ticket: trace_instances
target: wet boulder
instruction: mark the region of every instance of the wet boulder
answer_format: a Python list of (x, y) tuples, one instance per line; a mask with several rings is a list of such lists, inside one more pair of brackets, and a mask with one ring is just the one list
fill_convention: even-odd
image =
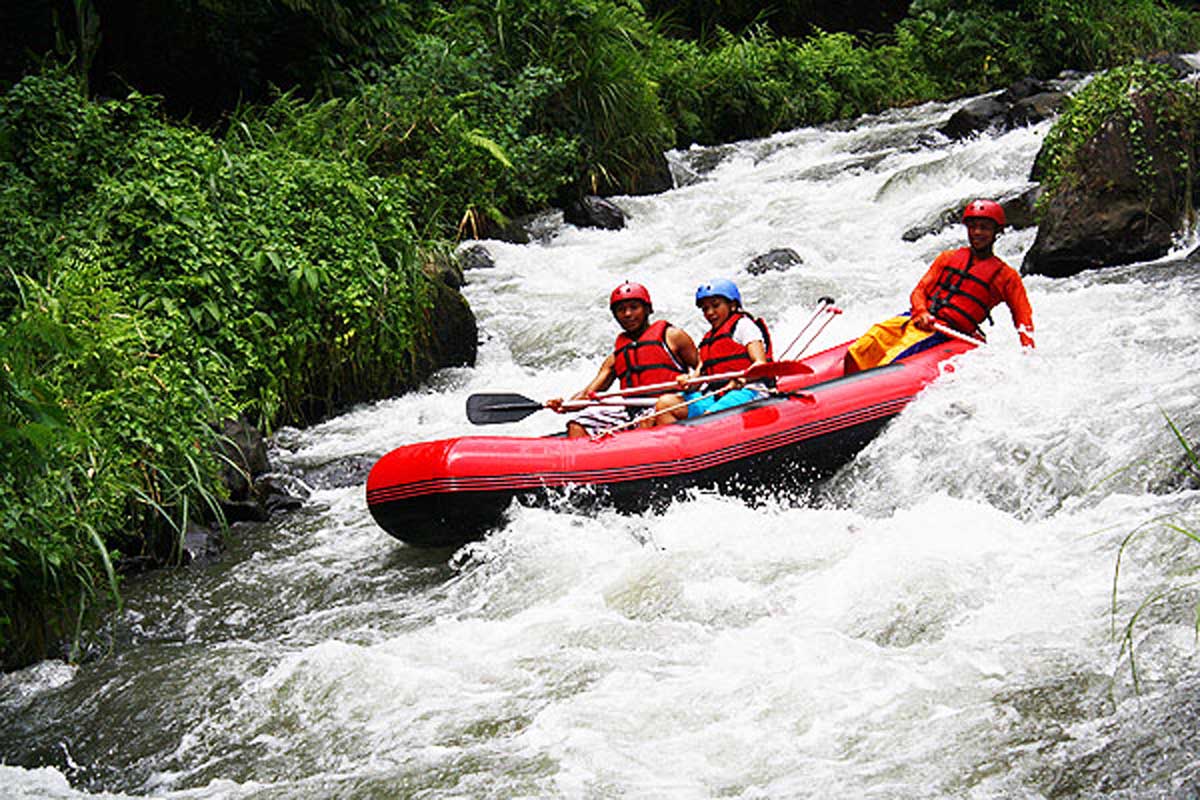
[(180, 556), (183, 563), (199, 566), (214, 562), (218, 560), (224, 548), (223, 537), (217, 528), (200, 525), (189, 522), (183, 534), (180, 551)]
[(515, 244), (525, 244), (549, 241), (561, 228), (563, 221), (563, 213), (555, 208), (515, 217), (502, 226), (489, 230), (488, 235), (498, 240)]
[[(307, 496), (307, 492), (284, 491), (277, 477), (268, 472), (270, 466), (265, 438), (259, 430), (243, 418), (225, 420), (219, 427), (218, 444), (223, 464), (221, 478), (227, 496), (220, 502), (222, 515), (226, 523), (251, 522), (264, 522), (276, 514), (298, 508)], [(185, 556), (192, 561), (210, 557), (213, 549), (220, 549), (221, 539), (212, 535), (212, 528), (197, 525), (194, 530), (189, 526), (184, 543)]]
[(263, 504), (271, 516), (298, 510), (311, 495), (310, 490), (299, 479), (292, 476), (280, 473), (271, 473), (261, 477), (256, 485), (258, 492)]
[(431, 258), (425, 267), (426, 274), (437, 282), (456, 290), (460, 289), (465, 283), (462, 264), (460, 260), (451, 258), (439, 253)]
[(610, 200), (593, 195), (588, 195), (569, 202), (563, 212), (565, 221), (578, 227), (592, 227), (610, 230), (618, 230), (624, 228), (626, 221), (626, 216), (623, 211)]
[(1183, 228), (1188, 207), (1200, 200), (1183, 151), (1179, 145), (1181, 132), (1175, 129), (1170, 116), (1159, 118), (1160, 101), (1135, 92), (1129, 94), (1129, 108), (1110, 115), (1094, 134), (1079, 145), (1070, 174), (1062, 178), (1046, 202), (1036, 240), (1023, 261), (1022, 272), (1063, 278), (1090, 269), (1156, 259), (1168, 253), (1178, 232)]
[(1043, 189), (1038, 185), (1034, 184), (1022, 189), (1006, 192), (996, 199), (1004, 209), (1008, 229), (1019, 230), (1036, 226), (1035, 205)]
[(348, 456), (301, 470), (304, 483), (318, 489), (342, 488), (364, 484), (370, 471), (376, 461), (375, 457), (359, 456)]
[(495, 268), (496, 264), (489, 250), (481, 244), (474, 244), (460, 250), (457, 255), (458, 264), (462, 272), (474, 270)]
[(652, 158), (650, 164), (643, 170), (634, 176), (628, 187), (628, 193), (632, 195), (642, 195), (657, 194), (674, 188), (674, 179), (671, 168), (665, 154), (657, 153)]
[(792, 267), (803, 263), (801, 256), (790, 248), (780, 248), (771, 250), (752, 259), (746, 267), (746, 271), (752, 275), (760, 275), (770, 271), (786, 271)]
[(950, 139), (962, 139), (990, 129), (1005, 130), (1031, 125), (1056, 115), (1062, 107), (1067, 94), (1033, 78), (1025, 78), (1014, 83), (997, 95), (974, 99), (955, 112), (939, 130)]
[(906, 230), (901, 237), (905, 242), (913, 242), (927, 235), (937, 233), (960, 222), (962, 211), (969, 200), (963, 200), (957, 209), (945, 209), (938, 212)]
[(675, 186), (680, 187), (693, 185), (702, 181), (722, 163), (731, 158), (738, 151), (735, 145), (704, 146), (693, 144), (688, 150), (670, 152), (668, 159), (669, 169)]
[(1005, 120), (1010, 105), (994, 97), (982, 97), (971, 101), (954, 113), (947, 122), (940, 127), (939, 131), (952, 140), (964, 139), (993, 127), (999, 126)]
[(1019, 100), (1011, 105), (1006, 113), (1005, 122), (1006, 129), (1029, 126), (1053, 117), (1059, 113), (1067, 96), (1064, 92), (1051, 91), (1036, 94)]
[(429, 277), (433, 292), (433, 302), (426, 312), (427, 330), (431, 333), (424, 359), (428, 372), (445, 367), (474, 364), (477, 351), (477, 323), (468, 303), (459, 290), (465, 283), (461, 259), (436, 254), (425, 263), (424, 272)]
[(432, 284), (434, 291), (433, 303), (426, 312), (427, 329), (430, 333), (430, 343), (425, 358), (431, 371), (444, 367), (473, 365), (477, 356), (478, 340), (478, 328), (476, 319), (466, 299), (456, 288), (441, 280), (434, 280)]
[[(1024, 229), (1035, 225), (1034, 207), (1041, 188), (1035, 185), (1023, 189), (1013, 190), (995, 198), (1004, 209), (1009, 229)], [(927, 235), (940, 232), (947, 228), (961, 223), (963, 213), (968, 203), (977, 198), (973, 197), (962, 198), (955, 207), (942, 210), (905, 231), (901, 236), (904, 241), (913, 242)]]
[(1034, 96), (1048, 92), (1050, 87), (1042, 81), (1032, 77), (1025, 77), (1014, 82), (997, 95), (997, 99), (1006, 104), (1013, 104)]
[(222, 466), (221, 479), (231, 504), (253, 499), (253, 479), (269, 469), (266, 442), (261, 432), (243, 416), (236, 419), (226, 419), (217, 426), (218, 440), (217, 444)]

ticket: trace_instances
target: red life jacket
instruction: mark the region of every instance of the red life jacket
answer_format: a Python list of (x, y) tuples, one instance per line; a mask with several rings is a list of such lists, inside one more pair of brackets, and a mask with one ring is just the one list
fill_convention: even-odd
[(735, 310), (720, 328), (706, 332), (699, 345), (699, 352), (702, 363), (702, 374), (713, 374), (743, 370), (751, 366), (753, 362), (745, 345), (737, 343), (733, 338), (733, 332), (740, 319), (745, 318), (754, 322), (761, 332), (768, 360), (773, 360), (773, 351), (768, 328), (762, 319), (753, 317), (740, 310)]
[(939, 319), (958, 330), (983, 336), (979, 327), (985, 319), (991, 322), (990, 310), (1003, 299), (992, 286), (992, 282), (1004, 265), (995, 255), (977, 263), (971, 249), (965, 246), (954, 253), (950, 261), (943, 269), (937, 283), (929, 297), (929, 312)]
[(661, 319), (648, 326), (635, 338), (624, 332), (617, 336), (614, 346), (614, 370), (623, 389), (671, 381), (678, 375), (688, 371), (666, 343), (666, 333), (670, 325)]

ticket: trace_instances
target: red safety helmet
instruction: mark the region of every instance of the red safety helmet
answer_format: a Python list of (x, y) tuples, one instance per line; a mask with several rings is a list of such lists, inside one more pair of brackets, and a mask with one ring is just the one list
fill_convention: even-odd
[(986, 199), (976, 199), (968, 204), (964, 210), (962, 220), (964, 224), (971, 218), (984, 218), (989, 219), (996, 223), (998, 230), (1006, 225), (1006, 217), (1003, 207), (995, 201)]
[(652, 312), (653, 308), (649, 292), (643, 285), (636, 283), (626, 281), (614, 289), (610, 296), (610, 310), (619, 302), (632, 299), (641, 301), (646, 304), (648, 312)]

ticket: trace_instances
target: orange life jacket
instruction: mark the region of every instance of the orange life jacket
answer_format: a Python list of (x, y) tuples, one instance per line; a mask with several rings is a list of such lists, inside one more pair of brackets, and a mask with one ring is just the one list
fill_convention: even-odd
[(687, 371), (686, 365), (682, 364), (666, 342), (666, 334), (669, 324), (662, 319), (651, 324), (635, 338), (623, 332), (617, 336), (614, 346), (614, 370), (623, 389), (675, 380), (676, 376)]
[(740, 319), (745, 318), (754, 322), (762, 334), (768, 360), (773, 360), (773, 351), (768, 328), (762, 319), (753, 317), (738, 309), (717, 329), (706, 332), (699, 345), (699, 352), (702, 363), (702, 374), (713, 374), (743, 370), (751, 366), (753, 362), (745, 345), (737, 343), (733, 338), (733, 332)]
[(970, 247), (964, 247), (955, 252), (948, 264), (944, 268), (929, 298), (929, 312), (955, 329), (968, 333), (983, 335), (979, 327), (984, 320), (991, 321), (990, 310), (1003, 300), (991, 282), (1004, 265), (995, 255), (976, 263)]

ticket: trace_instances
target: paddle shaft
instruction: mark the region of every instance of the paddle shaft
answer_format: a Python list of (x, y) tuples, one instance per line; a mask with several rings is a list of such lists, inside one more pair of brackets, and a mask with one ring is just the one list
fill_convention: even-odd
[(687, 379), (682, 385), (677, 380), (596, 394), (591, 399), (601, 400), (618, 397), (634, 396), (644, 394), (658, 394), (673, 391), (692, 386), (718, 381), (725, 381), (743, 378), (750, 381), (796, 374), (806, 374), (812, 372), (811, 367), (796, 361), (776, 361), (753, 365), (745, 370), (707, 375), (702, 375)]
[(840, 314), (841, 310), (836, 308), (834, 298), (825, 296), (818, 299), (818, 307), (810, 318), (784, 350), (779, 357), (780, 362), (786, 360), (791, 350), (822, 313), (829, 311), (831, 315), (808, 342), (801, 349), (793, 359), (798, 360), (816, 338), (822, 332), (834, 315)]
[(706, 398), (720, 394), (725, 389), (718, 389), (714, 392), (710, 392), (659, 410), (648, 414), (643, 414), (637, 418), (603, 430), (593, 435), (594, 440), (626, 429), (663, 415), (672, 413), (676, 408), (685, 408), (693, 403), (697, 403)]
[[(474, 424), (494, 424), (518, 421), (536, 412), (549, 407), (545, 403), (517, 394), (475, 394), (468, 398), (466, 409), (468, 420)], [(639, 407), (652, 407), (656, 402), (654, 398), (637, 398), (619, 399), (597, 401), (584, 399), (563, 401), (562, 410), (573, 411), (592, 406)]]
[(616, 398), (569, 400), (564, 400), (561, 407), (565, 410), (572, 411), (592, 406), (641, 407), (653, 407), (656, 402), (656, 398), (646, 398), (634, 397), (632, 398)]
[(941, 323), (934, 322), (932, 327), (938, 332), (955, 339), (978, 346), (986, 344), (986, 342), (953, 329)]

